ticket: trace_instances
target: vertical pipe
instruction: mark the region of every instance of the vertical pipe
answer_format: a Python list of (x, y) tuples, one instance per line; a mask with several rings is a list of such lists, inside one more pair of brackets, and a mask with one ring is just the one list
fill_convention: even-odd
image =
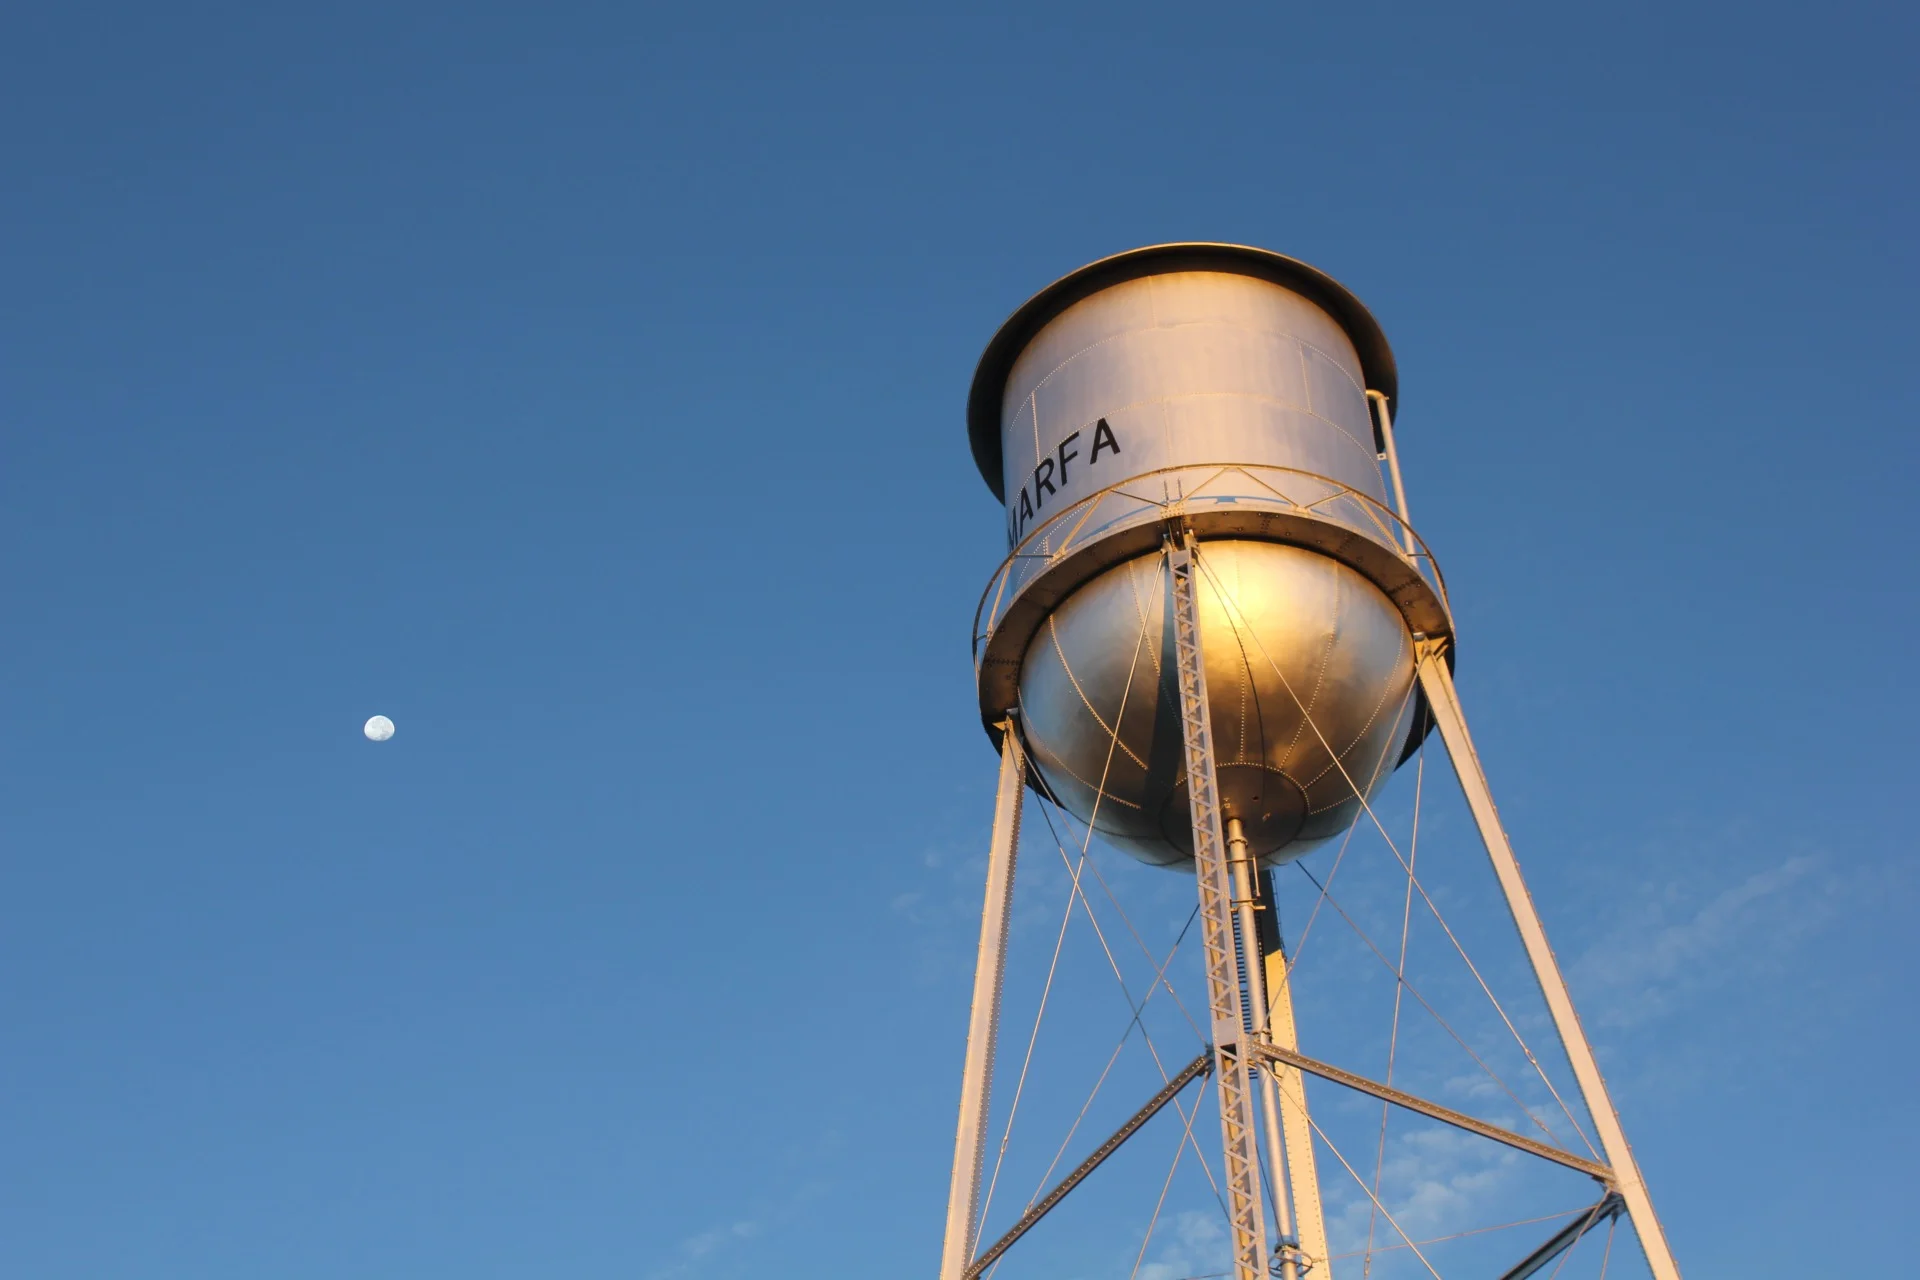
[(1002, 754), (977, 959), (939, 1280), (962, 1280), (977, 1244), (979, 1191), (994, 1064), (1011, 895), (1018, 852), (1018, 837), (1024, 790), (1024, 762), (1012, 719), (1002, 723)]
[(1475, 820), (1606, 1155), (1655, 1280), (1679, 1280), (1679, 1272), (1591, 1048), (1497, 812), (1483, 768), (1471, 740), (1460, 702), (1439, 641), (1420, 640), (1419, 668), (1421, 684)]
[(1415, 554), (1416, 546), (1412, 533), (1407, 503), (1387, 399), (1383, 393), (1369, 390), (1366, 394), (1376, 413), (1376, 421), (1388, 466), (1398, 515), (1402, 524), (1400, 532), (1401, 540), (1409, 555)]
[[(1248, 994), (1249, 1016), (1256, 1042), (1268, 1039), (1269, 1010), (1264, 988), (1262, 933), (1257, 924), (1257, 900), (1254, 887), (1255, 869), (1240, 817), (1228, 818), (1225, 830), (1237, 918), (1241, 960)], [(1259, 1073), (1269, 1175), (1278, 1240), (1282, 1280), (1300, 1280), (1293, 1209), (1287, 1183), (1289, 1165), (1279, 1119), (1279, 1104), (1270, 1070)]]
[[(1287, 1162), (1286, 1170), (1302, 1270), (1326, 1264), (1329, 1254), (1313, 1139), (1302, 1074), (1297, 1067), (1269, 1061), (1266, 1069), (1279, 1093), (1279, 1113)], [(1292, 1004), (1289, 965), (1284, 948), (1271, 873), (1262, 871), (1256, 880), (1265, 909), (1259, 917), (1269, 1013), (1267, 1027), (1269, 1043), (1298, 1053), (1299, 1043)]]

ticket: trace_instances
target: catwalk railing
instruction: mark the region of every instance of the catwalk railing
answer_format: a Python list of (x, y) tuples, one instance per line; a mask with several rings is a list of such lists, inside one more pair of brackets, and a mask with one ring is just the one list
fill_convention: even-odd
[(1174, 516), (1184, 517), (1205, 535), (1210, 523), (1235, 531), (1264, 515), (1276, 517), (1269, 532), (1250, 535), (1324, 548), (1361, 539), (1374, 559), (1383, 548), (1416, 575), (1446, 611), (1445, 582), (1426, 544), (1396, 513), (1373, 497), (1328, 478), (1293, 469), (1259, 464), (1208, 464), (1171, 467), (1138, 475), (1067, 505), (1030, 531), (999, 566), (983, 591), (973, 622), (973, 650), (976, 670), (984, 659), (994, 633), (1016, 601), (1046, 574), (1103, 542), (1128, 543), (1118, 535), (1151, 527)]

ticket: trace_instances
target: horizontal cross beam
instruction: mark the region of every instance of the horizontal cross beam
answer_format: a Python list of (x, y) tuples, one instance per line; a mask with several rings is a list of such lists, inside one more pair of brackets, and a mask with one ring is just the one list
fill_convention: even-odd
[(1034, 1203), (1011, 1228), (976, 1259), (963, 1274), (963, 1280), (975, 1280), (1097, 1167), (1195, 1079), (1211, 1071), (1215, 1057), (1210, 1045), (1181, 1071), (1169, 1080), (1165, 1086), (1110, 1137), (1040, 1200)]
[(1576, 1156), (1561, 1149), (1526, 1137), (1357, 1074), (1269, 1043), (1256, 1043), (1253, 1047), (1256, 1054), (1478, 1135), (1589, 1175), (1611, 1189), (1614, 1184), (1614, 1176), (1609, 1166)]

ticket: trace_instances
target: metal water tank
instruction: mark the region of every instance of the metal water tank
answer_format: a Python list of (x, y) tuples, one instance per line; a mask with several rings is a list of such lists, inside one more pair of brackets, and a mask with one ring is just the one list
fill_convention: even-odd
[(1201, 628), (1223, 806), (1243, 823), (1254, 852), (1269, 864), (1299, 855), (1343, 828), (1426, 726), (1415, 687), (1413, 635), (1451, 632), (1443, 591), (1430, 555), (1388, 505), (1370, 396), (1389, 409), (1398, 390), (1390, 347), (1367, 308), (1330, 277), (1291, 258), (1243, 246), (1180, 243), (1137, 250), (1085, 266), (1036, 295), (1004, 324), (982, 356), (969, 399), (969, 436), (982, 475), (1006, 505), (1010, 554), (984, 595), (974, 636), (983, 720), (995, 735), (1011, 713), (1018, 721), (1041, 787), (1112, 842), (1152, 864), (1185, 865), (1192, 858), (1163, 540), (1191, 532), (1199, 545)]

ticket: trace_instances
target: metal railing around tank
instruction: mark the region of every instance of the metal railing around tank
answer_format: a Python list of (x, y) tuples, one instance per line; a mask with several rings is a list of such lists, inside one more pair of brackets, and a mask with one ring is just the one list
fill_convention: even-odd
[(1007, 608), (1032, 584), (1064, 560), (1121, 531), (1181, 516), (1196, 517), (1219, 511), (1267, 511), (1288, 513), (1353, 534), (1390, 549), (1427, 583), (1449, 614), (1444, 580), (1428, 547), (1411, 526), (1387, 506), (1364, 493), (1320, 475), (1272, 465), (1234, 464), (1184, 464), (1142, 473), (1072, 503), (1029, 532), (999, 566), (985, 588), (975, 613), (972, 642), (976, 671)]

